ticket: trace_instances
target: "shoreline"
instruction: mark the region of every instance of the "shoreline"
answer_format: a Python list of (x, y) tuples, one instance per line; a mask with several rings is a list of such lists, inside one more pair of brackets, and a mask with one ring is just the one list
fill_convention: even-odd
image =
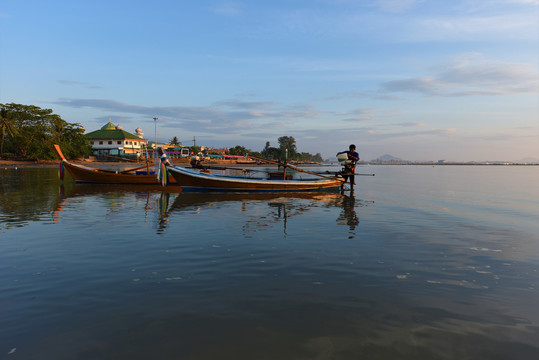
[[(471, 163), (448, 163), (444, 164), (428, 163), (358, 163), (358, 166), (385, 166), (389, 165), (410, 166), (539, 166), (539, 164), (531, 163)], [(59, 160), (37, 160), (33, 161), (11, 160), (0, 159), (0, 168), (51, 168), (58, 167), (61, 161)], [(92, 161), (80, 160), (70, 160), (70, 162), (81, 165), (98, 167), (103, 166), (119, 166), (123, 167), (131, 165), (134, 167), (145, 165), (145, 162), (113, 161)], [(258, 166), (262, 165), (255, 162), (251, 164), (239, 164), (234, 160), (210, 160), (203, 162), (203, 165), (209, 166), (214, 165), (226, 165), (235, 167), (250, 166)], [(189, 160), (179, 159), (171, 159), (175, 165), (189, 164)], [(340, 165), (336, 163), (322, 163), (318, 164), (296, 165), (294, 166), (317, 166)]]

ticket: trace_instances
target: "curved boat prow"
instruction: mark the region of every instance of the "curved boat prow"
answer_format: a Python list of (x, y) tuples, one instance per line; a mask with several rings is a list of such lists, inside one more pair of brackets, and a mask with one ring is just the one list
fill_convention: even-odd
[(162, 147), (160, 147), (156, 150), (158, 150), (158, 154), (159, 156), (160, 162), (166, 166), (173, 166), (173, 165), (170, 160), (167, 153), (166, 152)]
[(57, 154), (61, 159), (62, 160), (66, 160), (61, 150), (59, 145), (55, 144), (54, 143), (54, 148)]

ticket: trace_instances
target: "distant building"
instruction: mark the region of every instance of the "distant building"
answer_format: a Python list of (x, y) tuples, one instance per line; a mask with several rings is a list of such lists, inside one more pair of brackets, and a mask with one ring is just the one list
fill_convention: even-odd
[(445, 160), (438, 160), (438, 164), (445, 164), (448, 162)]
[(97, 130), (84, 135), (90, 142), (94, 155), (113, 155), (136, 154), (140, 154), (147, 145), (147, 141), (142, 138), (143, 134), (140, 128), (135, 129), (136, 135), (123, 130), (120, 125), (116, 126), (109, 121), (108, 123), (99, 130)]
[(206, 152), (206, 153), (211, 154), (228, 155), (230, 154), (230, 151), (228, 149), (224, 148), (218, 149), (214, 149), (207, 147), (203, 147)]

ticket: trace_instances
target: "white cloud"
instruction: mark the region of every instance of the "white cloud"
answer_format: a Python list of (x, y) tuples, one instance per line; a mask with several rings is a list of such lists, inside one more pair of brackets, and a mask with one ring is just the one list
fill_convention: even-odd
[(483, 61), (474, 55), (447, 66), (435, 75), (398, 80), (386, 82), (381, 85), (382, 89), (387, 92), (413, 92), (427, 95), (450, 96), (506, 95), (510, 94), (539, 93), (539, 72), (530, 64), (525, 63), (491, 62)]

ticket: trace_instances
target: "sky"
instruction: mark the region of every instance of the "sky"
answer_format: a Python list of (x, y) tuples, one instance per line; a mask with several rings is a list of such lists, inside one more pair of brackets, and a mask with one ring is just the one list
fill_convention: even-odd
[(276, 147), (280, 136), (294, 136), (298, 150), (335, 160), (335, 154), (355, 143), (361, 158), (366, 161), (388, 154), (407, 160), (431, 160), (466, 161), (539, 159), (539, 0), (248, 0), (101, 1), (18, 0), (0, 2), (0, 103), (16, 103), (50, 109), (68, 122), (81, 124), (88, 132), (97, 130), (109, 121), (132, 133), (139, 126), (149, 141), (167, 142), (175, 136), (185, 145), (197, 144), (215, 148), (241, 146), (260, 152), (268, 141)]

